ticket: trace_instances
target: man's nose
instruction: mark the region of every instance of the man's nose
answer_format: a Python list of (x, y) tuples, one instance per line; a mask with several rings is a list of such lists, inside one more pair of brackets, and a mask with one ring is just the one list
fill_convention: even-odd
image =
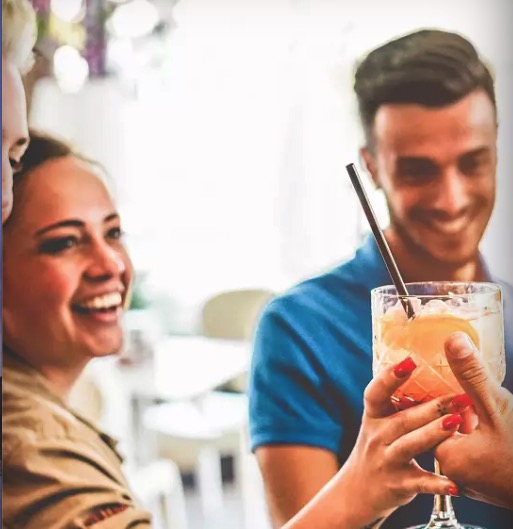
[(465, 210), (469, 203), (468, 183), (466, 177), (457, 171), (450, 171), (444, 175), (437, 190), (437, 196), (434, 205), (435, 209), (452, 217), (456, 217)]
[(119, 276), (126, 271), (126, 264), (121, 253), (106, 243), (96, 243), (94, 246), (89, 265), (86, 271), (86, 275), (92, 280), (103, 280)]

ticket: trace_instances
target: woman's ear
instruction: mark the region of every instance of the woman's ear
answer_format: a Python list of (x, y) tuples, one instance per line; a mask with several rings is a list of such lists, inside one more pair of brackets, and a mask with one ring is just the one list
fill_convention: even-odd
[(380, 189), (381, 187), (378, 176), (375, 163), (373, 156), (367, 147), (362, 147), (359, 152), (360, 156), (360, 162), (362, 166), (366, 169), (369, 174), (376, 189)]

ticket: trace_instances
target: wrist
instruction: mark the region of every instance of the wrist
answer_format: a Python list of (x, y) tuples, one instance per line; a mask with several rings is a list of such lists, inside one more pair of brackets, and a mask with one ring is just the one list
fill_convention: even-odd
[[(344, 523), (332, 526), (341, 529), (378, 529), (386, 518), (392, 513), (394, 509), (388, 509), (386, 510), (379, 508), (379, 503), (374, 496), (372, 489), (372, 483), (358, 476), (362, 475), (351, 468), (350, 461), (348, 461), (335, 477), (330, 484), (332, 491), (330, 491), (332, 508), (338, 510), (333, 515), (333, 519), (344, 520)], [(374, 486), (379, 487), (379, 483)]]
[(310, 529), (314, 527), (318, 529), (378, 529), (382, 523), (391, 513), (394, 509), (382, 510), (376, 509), (376, 501), (372, 494), (367, 494), (367, 488), (364, 484), (362, 479), (358, 479), (358, 472), (354, 471), (348, 462), (337, 474), (310, 502), (281, 529)]

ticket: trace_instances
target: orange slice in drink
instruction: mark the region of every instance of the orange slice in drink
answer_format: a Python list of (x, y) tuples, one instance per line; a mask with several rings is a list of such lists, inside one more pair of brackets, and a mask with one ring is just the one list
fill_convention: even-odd
[(465, 332), (477, 347), (479, 347), (479, 337), (477, 332), (468, 320), (449, 314), (430, 314), (419, 316), (410, 321), (397, 323), (397, 321), (389, 320), (382, 321), (380, 341), (393, 350), (405, 350), (419, 355), (427, 362), (443, 353), (445, 340), (455, 332)]
[(402, 360), (406, 355), (411, 355), (418, 366), (411, 378), (400, 387), (392, 398), (397, 407), (404, 408), (404, 399), (412, 405), (427, 401), (439, 396), (463, 391), (454, 376), (448, 364), (445, 356), (444, 343), (450, 335), (456, 332), (463, 332), (467, 334), (477, 347), (479, 347), (479, 337), (477, 332), (468, 320), (449, 314), (422, 314), (410, 321), (382, 320), (381, 331), (378, 340), (386, 347), (386, 358), (391, 363), (396, 363)]

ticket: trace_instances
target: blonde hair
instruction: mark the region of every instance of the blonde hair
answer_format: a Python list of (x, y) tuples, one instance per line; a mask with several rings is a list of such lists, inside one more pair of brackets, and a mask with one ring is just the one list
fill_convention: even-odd
[(13, 64), (23, 73), (30, 69), (33, 63), (32, 49), (35, 43), (37, 35), (36, 16), (33, 8), (28, 0), (2, 0), (2, 58), (8, 62)]

